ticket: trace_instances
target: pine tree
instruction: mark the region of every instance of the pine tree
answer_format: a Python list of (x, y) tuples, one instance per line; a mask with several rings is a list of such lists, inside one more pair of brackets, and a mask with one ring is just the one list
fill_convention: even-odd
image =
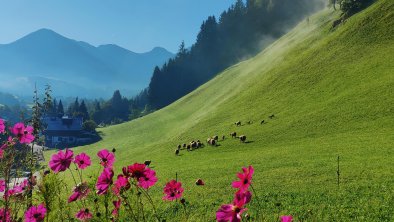
[(179, 49), (177, 55), (178, 58), (181, 58), (187, 54), (187, 49), (186, 49), (184, 41), (182, 41), (179, 47)]
[(78, 114), (79, 112), (79, 116), (81, 116), (85, 122), (86, 121), (89, 120), (89, 114), (86, 106), (84, 100), (82, 100), (81, 105), (80, 103)]
[(80, 106), (78, 99), (78, 97), (77, 97), (73, 105), (74, 106), (70, 106), (71, 108), (70, 112), (72, 113), (69, 113), (73, 116), (74, 116), (78, 115)]
[(57, 112), (58, 104), (56, 99), (55, 98), (53, 102), (51, 114), (54, 116), (57, 116), (58, 113)]
[(99, 101), (95, 100), (95, 111), (101, 111), (101, 106)]
[(65, 112), (64, 114), (64, 106), (63, 108), (62, 100), (60, 100), (58, 105), (57, 112), (58, 116), (60, 117), (64, 116)]
[(52, 110), (52, 104), (53, 106), (52, 99), (51, 93), (52, 93), (51, 87), (48, 83), (45, 87), (45, 96), (43, 105), (43, 109), (42, 111), (44, 116), (46, 116), (50, 114)]

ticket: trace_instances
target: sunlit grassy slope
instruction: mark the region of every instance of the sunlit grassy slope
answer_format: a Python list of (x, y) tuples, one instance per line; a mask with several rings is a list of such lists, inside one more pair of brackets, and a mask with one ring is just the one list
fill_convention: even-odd
[[(265, 220), (274, 222), (279, 214), (293, 214), (298, 220), (319, 221), (387, 221), (394, 220), (392, 213), (394, 206), (394, 16), (394, 1), (381, 0), (362, 12), (354, 16), (335, 30), (331, 30), (332, 23), (340, 14), (327, 9), (311, 17), (309, 24), (305, 21), (255, 57), (229, 68), (193, 92), (167, 107), (145, 117), (119, 125), (101, 129), (103, 140), (96, 144), (77, 148), (75, 152), (85, 151), (92, 155), (102, 148), (116, 148), (117, 168), (137, 161), (152, 160), (152, 166), (157, 171), (159, 179), (158, 186), (152, 191), (156, 200), (160, 200), (163, 185), (178, 173), (178, 179), (183, 182), (191, 221), (209, 221), (215, 219), (215, 212), (221, 204), (231, 202), (234, 190), (230, 184), (242, 166), (253, 165), (255, 169), (254, 187), (259, 196), (261, 209), (256, 198), (248, 208), (254, 218), (259, 207)], [(207, 147), (190, 152), (182, 151), (180, 156), (174, 156), (174, 150), (178, 144), (199, 139), (205, 141), (211, 135), (227, 135), (217, 148)], [(169, 221), (184, 220), (183, 211), (176, 213), (173, 203), (162, 203), (159, 213)], [(236, 139), (231, 139), (228, 134), (233, 131), (246, 135), (249, 143), (242, 144)], [(337, 187), (337, 159), (340, 155), (340, 188)], [(206, 181), (206, 186), (198, 187), (193, 184), (198, 177)], [(239, 120), (244, 124), (237, 128), (233, 123)], [(272, 120), (267, 117), (272, 114), (276, 116)], [(90, 171), (97, 174), (97, 168)], [(261, 125), (263, 119), (268, 123)]]

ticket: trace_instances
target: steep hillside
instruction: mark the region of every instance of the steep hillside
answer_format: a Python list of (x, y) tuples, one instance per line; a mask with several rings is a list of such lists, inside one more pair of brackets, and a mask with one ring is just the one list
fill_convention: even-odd
[[(31, 94), (32, 90), (26, 90), (31, 89), (35, 81), (40, 87), (48, 83), (51, 84), (57, 95), (69, 96), (92, 97), (104, 96), (109, 97), (116, 89), (120, 89), (124, 94), (129, 95), (135, 94), (147, 86), (151, 77), (151, 73), (156, 65), (161, 65), (174, 55), (163, 48), (158, 47), (146, 53), (136, 53), (120, 47), (116, 45), (103, 45), (95, 47), (85, 42), (76, 41), (65, 37), (51, 30), (45, 29), (40, 29), (14, 42), (0, 46), (0, 76), (3, 78), (9, 78), (9, 81), (0, 83), (0, 90), (23, 95)], [(23, 89), (16, 86), (23, 86)]]
[[(150, 159), (159, 176), (159, 186), (152, 190), (157, 200), (161, 198), (161, 186), (177, 173), (185, 188), (185, 197), (190, 203), (188, 210), (191, 221), (209, 221), (214, 219), (214, 213), (221, 204), (230, 202), (232, 198), (231, 181), (235, 179), (235, 174), (242, 166), (251, 165), (255, 167), (254, 187), (258, 194), (249, 208), (253, 217), (260, 208), (265, 221), (275, 221), (279, 214), (293, 214), (297, 221), (389, 221), (394, 219), (391, 210), (394, 205), (394, 155), (393, 151), (394, 131), (394, 66), (394, 2), (387, 0), (381, 0), (362, 12), (354, 16), (332, 31), (332, 23), (340, 14), (327, 9), (309, 18), (309, 23), (305, 21), (255, 57), (227, 69), (211, 81), (171, 105), (148, 116), (123, 124), (102, 129), (103, 141), (93, 145), (77, 148), (76, 152), (85, 151), (93, 155), (103, 147), (116, 148), (118, 172), (120, 166)], [(174, 150), (178, 144), (198, 139), (203, 140), (215, 134), (227, 136), (224, 141), (219, 140), (220, 146), (214, 148), (208, 146), (191, 152), (181, 151), (181, 156), (174, 156)], [(182, 214), (175, 212), (171, 204), (163, 203), (160, 212), (172, 221), (182, 220)], [(243, 144), (227, 135), (232, 131), (247, 135), (248, 143)], [(340, 186), (337, 188), (337, 159), (340, 155)], [(198, 177), (206, 180), (206, 186), (198, 187), (193, 184)], [(244, 124), (238, 127), (233, 124), (239, 120)], [(273, 120), (267, 117), (272, 114), (276, 114)], [(95, 174), (98, 169), (91, 169)], [(260, 124), (263, 119), (266, 123)]]

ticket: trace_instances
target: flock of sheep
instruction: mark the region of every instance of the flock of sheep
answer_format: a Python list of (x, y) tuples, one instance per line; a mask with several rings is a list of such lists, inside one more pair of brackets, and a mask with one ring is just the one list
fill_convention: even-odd
[[(189, 144), (184, 143), (178, 145), (176, 150), (175, 151), (175, 155), (179, 155), (181, 150), (193, 151), (193, 150), (204, 147), (206, 145), (199, 140), (195, 141), (193, 140), (188, 143)], [(218, 134), (206, 139), (207, 144), (211, 146), (218, 146), (219, 137)], [(245, 143), (247, 138), (246, 135), (242, 135), (238, 136), (236, 132), (233, 132), (229, 135), (233, 138), (237, 138), (241, 141), (239, 142)], [(242, 126), (242, 125), (241, 121), (238, 121), (234, 123), (237, 126)], [(271, 119), (272, 119), (276, 116), (273, 114), (269, 116), (267, 117)], [(260, 123), (261, 125), (267, 123), (263, 119)], [(248, 121), (247, 123), (248, 125), (253, 123), (252, 121)], [(221, 140), (225, 140), (225, 135), (223, 135)]]

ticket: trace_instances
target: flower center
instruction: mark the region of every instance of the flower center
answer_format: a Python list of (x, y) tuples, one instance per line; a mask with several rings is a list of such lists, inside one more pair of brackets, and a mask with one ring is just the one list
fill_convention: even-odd
[(39, 213), (35, 213), (34, 216), (34, 218), (39, 218), (41, 214)]
[(233, 206), (233, 210), (232, 208), (233, 212), (235, 212), (237, 214), (241, 211), (241, 210), (242, 209), (237, 206)]
[(135, 171), (134, 173), (133, 171), (133, 177), (138, 178), (142, 177), (143, 176), (143, 172), (139, 171)]
[(63, 159), (59, 162), (61, 162), (61, 165), (67, 165), (67, 160), (65, 159)]
[(246, 184), (250, 181), (248, 179), (244, 179), (244, 184)]
[(80, 160), (80, 164), (84, 164), (84, 160)]

